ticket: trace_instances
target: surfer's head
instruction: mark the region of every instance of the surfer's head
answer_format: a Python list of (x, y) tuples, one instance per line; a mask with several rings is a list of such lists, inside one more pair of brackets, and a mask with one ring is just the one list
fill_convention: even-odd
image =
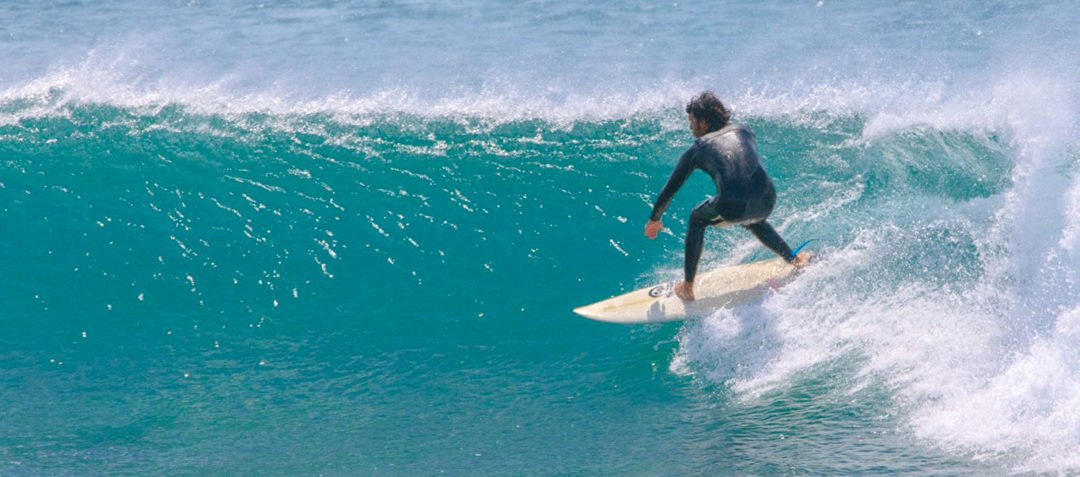
[[(730, 119), (731, 113), (715, 95), (712, 91), (706, 91), (691, 100), (686, 107), (686, 111), (690, 116), (691, 128), (696, 138), (706, 133), (718, 130), (726, 126)], [(697, 121), (700, 125), (695, 124)]]

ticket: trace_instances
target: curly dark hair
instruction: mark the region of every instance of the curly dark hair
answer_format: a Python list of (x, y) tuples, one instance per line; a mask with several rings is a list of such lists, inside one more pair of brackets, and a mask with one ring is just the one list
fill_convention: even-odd
[(705, 119), (709, 124), (709, 132), (720, 129), (727, 125), (731, 117), (731, 113), (715, 95), (712, 91), (705, 91), (698, 96), (693, 98), (686, 106), (686, 112), (693, 115), (696, 119)]

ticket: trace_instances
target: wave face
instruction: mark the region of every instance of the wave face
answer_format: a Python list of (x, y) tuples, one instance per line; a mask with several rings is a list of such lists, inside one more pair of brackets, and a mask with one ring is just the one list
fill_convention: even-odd
[[(0, 79), (0, 260), (5, 265), (0, 316), (0, 473), (66, 475), (113, 473), (690, 474), (711, 470), (736, 475), (819, 474), (1072, 474), (1080, 469), (1080, 140), (1075, 58), (1077, 9), (1068, 4), (935, 6), (727, 5), (706, 16), (685, 6), (446, 3), (216, 5), (69, 2), (46, 7), (0, 6), (11, 41), (0, 46), (10, 68)], [(759, 149), (780, 196), (771, 221), (791, 243), (817, 237), (820, 260), (796, 281), (759, 302), (688, 323), (624, 328), (580, 319), (570, 309), (621, 291), (680, 276), (687, 212), (710, 191), (703, 174), (690, 179), (664, 217), (667, 230), (654, 242), (640, 235), (652, 201), (690, 139), (682, 107), (691, 94), (713, 88), (756, 133)], [(714, 229), (708, 235), (703, 267), (767, 257), (767, 252), (742, 230)], [(703, 60), (698, 40), (733, 46)]]

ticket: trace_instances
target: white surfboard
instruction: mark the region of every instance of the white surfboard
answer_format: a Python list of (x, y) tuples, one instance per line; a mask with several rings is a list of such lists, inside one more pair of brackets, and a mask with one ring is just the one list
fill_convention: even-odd
[(795, 277), (796, 268), (778, 257), (715, 269), (697, 275), (694, 286), (695, 300), (686, 302), (674, 294), (675, 281), (644, 288), (575, 309), (575, 313), (594, 320), (626, 324), (637, 324), (675, 321), (707, 315), (719, 308), (732, 308), (762, 297), (765, 293), (778, 288)]

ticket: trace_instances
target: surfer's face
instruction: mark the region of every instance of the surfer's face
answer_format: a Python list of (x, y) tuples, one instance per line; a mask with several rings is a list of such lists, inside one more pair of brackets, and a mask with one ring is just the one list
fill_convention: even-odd
[(708, 121), (702, 119), (700, 120), (695, 117), (692, 113), (688, 113), (690, 125), (690, 129), (694, 137), (700, 137), (708, 132)]

